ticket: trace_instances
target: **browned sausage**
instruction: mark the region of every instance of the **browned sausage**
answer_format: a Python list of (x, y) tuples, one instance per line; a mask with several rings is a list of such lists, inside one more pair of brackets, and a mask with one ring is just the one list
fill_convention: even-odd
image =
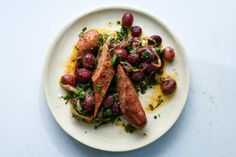
[(121, 66), (122, 65), (118, 65), (116, 76), (117, 78), (117, 90), (119, 97), (120, 107), (122, 112), (130, 124), (131, 125), (137, 129), (143, 128), (147, 124), (147, 120), (146, 115), (140, 103), (138, 95), (132, 83)]
[(97, 112), (101, 104), (109, 86), (113, 77), (115, 73), (111, 60), (109, 49), (107, 44), (103, 44), (103, 49), (98, 60), (98, 64), (96, 69), (92, 77), (93, 85), (95, 100), (94, 117), (96, 117)]
[[(77, 57), (81, 57), (83, 58), (87, 52), (89, 52), (93, 51), (93, 50), (97, 45), (98, 47), (99, 37), (99, 33), (95, 30), (91, 30), (84, 32), (84, 34), (82, 36), (81, 35), (77, 44)], [(80, 68), (81, 66), (81, 62), (79, 61), (76, 62), (76, 67)]]

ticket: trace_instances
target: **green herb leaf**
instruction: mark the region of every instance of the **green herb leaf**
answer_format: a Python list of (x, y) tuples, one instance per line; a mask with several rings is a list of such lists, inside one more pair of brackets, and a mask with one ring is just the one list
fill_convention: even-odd
[(81, 89), (76, 90), (73, 94), (73, 96), (74, 98), (85, 99), (85, 96), (86, 92)]
[(159, 50), (161, 50), (157, 47), (153, 47), (153, 50), (157, 52)]
[(126, 65), (126, 62), (122, 61), (120, 61), (121, 66), (122, 65)]
[(79, 37), (83, 35), (83, 34), (87, 29), (87, 27), (84, 27), (81, 32), (80, 31)]
[(94, 66), (96, 67), (98, 63), (98, 59), (96, 57), (94, 61)]
[(121, 41), (127, 38), (128, 36), (128, 29), (129, 28), (125, 27), (122, 26), (120, 31), (118, 32), (117, 33), (119, 42), (120, 41)]
[(76, 44), (74, 48), (77, 50), (79, 50), (79, 49)]
[(108, 39), (107, 38), (109, 37), (109, 34), (105, 33), (104, 36), (104, 41)]
[(96, 86), (99, 93), (101, 92), (102, 88), (102, 86), (98, 83), (97, 82)]
[(105, 80), (105, 83), (108, 84), (109, 82), (109, 80)]
[(115, 101), (119, 101), (118, 93), (115, 93), (112, 95)]
[(64, 80), (62, 78), (60, 81), (61, 84), (64, 84)]
[(149, 109), (153, 111), (155, 109), (153, 105), (151, 104), (148, 105), (149, 108), (151, 108)]
[(65, 100), (65, 104), (67, 104), (72, 97), (69, 95), (65, 95), (67, 96), (62, 96), (59, 98), (63, 98), (61, 99)]
[(157, 116), (155, 114), (154, 119), (157, 119)]
[(113, 55), (112, 60), (112, 64), (114, 65), (116, 61), (116, 59), (117, 59), (119, 55), (117, 53)]
[(105, 118), (112, 116), (112, 111), (109, 107), (109, 109), (104, 110), (103, 115), (103, 117), (107, 117)]
[(146, 58), (150, 57), (152, 55), (148, 52), (146, 50), (143, 54), (142, 52), (142, 56)]
[(121, 80), (121, 77), (120, 76), (116, 77), (118, 82), (119, 81)]
[(82, 61), (82, 57), (80, 56), (75, 59), (78, 61)]
[(92, 83), (88, 83), (84, 84), (78, 83), (78, 87), (82, 89), (84, 91), (88, 91), (86, 90), (92, 91), (93, 88)]
[(133, 48), (128, 51), (131, 53), (135, 53), (137, 51), (135, 50), (137, 49)]
[(123, 126), (125, 127), (125, 131), (129, 133), (133, 133), (135, 130), (134, 126), (133, 128), (130, 124), (128, 125)]
[(102, 42), (103, 42), (103, 35), (101, 33), (99, 36), (99, 41)]
[(84, 33), (87, 29), (87, 27), (84, 27), (82, 30)]
[(159, 52), (162, 54), (164, 54), (165, 50), (166, 49), (163, 49)]
[(109, 118), (111, 118), (111, 122), (114, 123), (118, 116), (113, 115)]
[(157, 85), (158, 84), (157, 79), (156, 81), (155, 77), (153, 77), (149, 80), (149, 84), (150, 86)]

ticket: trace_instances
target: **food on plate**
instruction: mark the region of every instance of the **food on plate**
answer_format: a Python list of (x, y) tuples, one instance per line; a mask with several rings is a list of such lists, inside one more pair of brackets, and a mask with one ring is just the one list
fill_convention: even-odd
[(139, 100), (138, 95), (132, 83), (129, 78), (126, 74), (121, 65), (118, 65), (116, 76), (116, 77), (120, 79), (117, 82), (117, 90), (119, 97), (120, 107), (122, 112), (127, 119), (130, 124), (137, 129), (142, 128), (146, 125), (147, 121), (146, 115)]
[(170, 47), (166, 47), (164, 50), (164, 56), (165, 60), (169, 61), (173, 61), (175, 57), (175, 53), (174, 49)]
[(110, 51), (107, 44), (104, 44), (102, 50), (100, 57), (98, 59), (98, 64), (96, 69), (92, 77), (93, 87), (95, 99), (95, 106), (93, 116), (96, 117), (97, 112), (103, 100), (103, 99), (107, 92), (107, 90), (115, 73), (111, 60), (110, 53)]
[(131, 30), (132, 36), (137, 37), (139, 37), (141, 35), (142, 31), (141, 27), (137, 26), (133, 26), (132, 28), (131, 26)]
[(112, 30), (90, 29), (89, 30), (85, 27), (79, 35), (79, 39), (67, 65), (66, 73), (60, 79), (60, 87), (67, 91), (67, 95), (63, 96), (63, 99), (70, 103), (70, 109), (73, 116), (86, 122), (91, 123), (96, 123), (95, 129), (106, 123), (118, 121), (123, 117), (125, 119), (123, 125), (130, 129), (141, 129), (145, 127), (148, 121), (145, 112), (139, 99), (139, 94), (143, 94), (150, 88), (154, 86), (160, 86), (162, 93), (168, 95), (172, 93), (176, 90), (177, 84), (175, 80), (169, 76), (161, 77), (156, 76), (161, 76), (165, 71), (166, 61), (173, 61), (175, 57), (175, 53), (174, 49), (170, 47), (162, 48), (162, 38), (158, 35), (142, 36), (143, 29), (139, 26), (132, 26), (135, 17), (129, 11), (123, 14), (120, 30), (116, 31)]
[(129, 12), (127, 12), (123, 15), (122, 20), (122, 26), (129, 27), (132, 25), (133, 21), (133, 15)]
[[(83, 58), (86, 54), (86, 53), (90, 52), (94, 52), (93, 51), (98, 44), (99, 38), (99, 34), (96, 30), (92, 30), (86, 31), (86, 29), (84, 29), (85, 32), (82, 31), (80, 35), (79, 42), (78, 40), (77, 47), (77, 57)], [(77, 61), (76, 59), (77, 68), (81, 67), (82, 61), (78, 59)]]
[(173, 79), (169, 77), (164, 78), (162, 79), (161, 88), (162, 92), (167, 95), (173, 93), (176, 89), (176, 81)]

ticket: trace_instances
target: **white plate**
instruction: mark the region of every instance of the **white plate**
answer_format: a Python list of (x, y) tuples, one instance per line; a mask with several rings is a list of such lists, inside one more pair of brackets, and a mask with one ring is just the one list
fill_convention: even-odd
[[(87, 12), (76, 18), (61, 31), (52, 44), (47, 55), (44, 67), (43, 82), (44, 90), (48, 105), (54, 117), (60, 126), (72, 137), (84, 144), (97, 149), (116, 152), (133, 150), (144, 146), (156, 140), (166, 132), (173, 125), (180, 115), (184, 106), (187, 97), (189, 86), (189, 73), (188, 66), (184, 50), (180, 43), (167, 27), (155, 17), (140, 9), (121, 6), (116, 6), (112, 7), (100, 7)], [(107, 22), (121, 20), (122, 15), (127, 10), (131, 11), (134, 16), (134, 21), (133, 25), (140, 25), (143, 29), (143, 35), (159, 34), (163, 39), (163, 46), (172, 46), (176, 52), (176, 60), (171, 64), (167, 70), (171, 71), (174, 66), (178, 74), (177, 81), (177, 90), (171, 100), (163, 107), (152, 113), (147, 113), (148, 123), (144, 129), (132, 134), (126, 133), (123, 128), (113, 125), (107, 125), (96, 130), (94, 129), (94, 125), (89, 125), (83, 122), (80, 122), (72, 118), (69, 109), (69, 105), (65, 105), (63, 100), (58, 97), (66, 93), (58, 86), (59, 78), (64, 73), (65, 64), (72, 51), (74, 45), (78, 39), (78, 35), (85, 26), (89, 28), (98, 28), (117, 29), (118, 25), (109, 26)], [(147, 100), (141, 96), (141, 101), (144, 107)], [(153, 116), (159, 113), (162, 117), (154, 120)], [(143, 136), (143, 132), (147, 134), (147, 136)], [(147, 93), (151, 95), (151, 90)]]

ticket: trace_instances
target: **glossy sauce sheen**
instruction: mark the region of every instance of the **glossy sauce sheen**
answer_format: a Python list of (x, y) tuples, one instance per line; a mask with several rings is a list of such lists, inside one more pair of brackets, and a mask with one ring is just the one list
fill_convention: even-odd
[(121, 66), (122, 65), (118, 65), (116, 77), (117, 77), (117, 91), (119, 95), (119, 97), (120, 107), (122, 112), (127, 119), (130, 124), (137, 129), (140, 129), (146, 126), (147, 122), (146, 114), (145, 113), (142, 107), (137, 93), (132, 83)]
[[(146, 108), (145, 106), (146, 111), (152, 112), (161, 108), (170, 101), (173, 96), (174, 93), (173, 93), (169, 95), (165, 95), (162, 91), (159, 84), (155, 86), (154, 86), (152, 91), (152, 95), (147, 97), (144, 96), (143, 98), (148, 99), (147, 103), (146, 101)], [(176, 80), (177, 80), (177, 78), (176, 74), (164, 73), (161, 75), (157, 76), (157, 80), (160, 80), (161, 77), (166, 77), (168, 76)], [(150, 109), (149, 105), (151, 105), (156, 109), (152, 110)], [(161, 103), (159, 103), (161, 99), (162, 100), (164, 101)]]

